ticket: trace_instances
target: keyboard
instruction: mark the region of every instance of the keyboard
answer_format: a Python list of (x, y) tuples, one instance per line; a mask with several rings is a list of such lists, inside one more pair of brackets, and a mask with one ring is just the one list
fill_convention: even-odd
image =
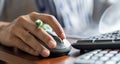
[(86, 54), (80, 55), (79, 58), (78, 56), (74, 62), (74, 64), (120, 64), (120, 50), (118, 49), (114, 50), (108, 49), (104, 50), (99, 49), (95, 50), (94, 50), (90, 52), (84, 53)]
[(101, 49), (120, 49), (120, 30), (115, 31), (110, 33), (101, 34), (93, 36), (86, 38), (82, 38), (75, 43), (72, 44), (73, 47), (77, 49), (84, 50), (88, 50)]
[(120, 39), (120, 30), (118, 30), (113, 32), (102, 34), (97, 35), (86, 38), (86, 39), (91, 40), (113, 40)]
[[(78, 57), (76, 59), (74, 63), (77, 64), (120, 64), (120, 30), (115, 31), (110, 33), (101, 34), (93, 36), (86, 38), (82, 38), (75, 43), (72, 44), (73, 47), (80, 50), (80, 51), (84, 51), (83, 55), (81, 55)], [(90, 52), (85, 52), (86, 50)]]

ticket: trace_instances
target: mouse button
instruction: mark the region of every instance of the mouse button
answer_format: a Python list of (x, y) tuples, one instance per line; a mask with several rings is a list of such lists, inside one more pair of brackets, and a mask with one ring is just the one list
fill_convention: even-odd
[(57, 43), (57, 45), (55, 49), (65, 49), (66, 47), (65, 48), (64, 44)]
[(70, 47), (71, 46), (70, 42), (66, 39), (63, 39), (64, 46), (66, 47)]
[(59, 41), (56, 39), (55, 39), (57, 43), (56, 49), (64, 49), (70, 47), (71, 45), (68, 40), (64, 39)]

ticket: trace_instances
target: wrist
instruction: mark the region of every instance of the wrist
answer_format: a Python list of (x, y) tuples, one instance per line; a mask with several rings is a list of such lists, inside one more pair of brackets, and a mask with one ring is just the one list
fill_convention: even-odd
[(6, 28), (10, 23), (8, 22), (0, 22), (0, 42), (2, 42), (2, 39), (3, 41), (6, 36), (7, 32), (8, 32)]
[(0, 22), (0, 29), (1, 29), (6, 26), (10, 24), (9, 22)]

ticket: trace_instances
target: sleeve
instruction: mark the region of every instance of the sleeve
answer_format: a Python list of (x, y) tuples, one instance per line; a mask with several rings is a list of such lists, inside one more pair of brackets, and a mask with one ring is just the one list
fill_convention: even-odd
[(56, 9), (56, 8), (55, 4), (53, 0), (34, 0), (37, 2), (35, 2), (38, 9), (40, 13), (45, 13), (49, 14), (54, 15), (62, 26), (63, 28), (64, 26), (64, 24), (63, 19), (61, 15), (61, 13), (60, 15)]
[(0, 0), (0, 20), (1, 18), (1, 17), (3, 10), (5, 0)]
[[(3, 11), (2, 12), (1, 19), (0, 20), (5, 21), (11, 21), (18, 17), (18, 16), (23, 15), (30, 13), (34, 11), (38, 12), (38, 11), (35, 4), (35, 0), (3, 0), (5, 1), (4, 4)], [(1, 1), (2, 0), (0, 0), (0, 1)], [(1, 4), (0, 3), (0, 5), (1, 5)]]

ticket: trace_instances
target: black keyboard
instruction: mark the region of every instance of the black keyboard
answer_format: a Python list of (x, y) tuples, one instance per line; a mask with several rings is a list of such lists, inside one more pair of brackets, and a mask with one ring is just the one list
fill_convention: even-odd
[(100, 34), (101, 35), (92, 36), (88, 38), (82, 38), (75, 43), (72, 44), (73, 47), (77, 49), (84, 50), (88, 50), (101, 49), (120, 49), (120, 30), (115, 31), (110, 33)]
[(114, 50), (108, 49), (104, 50), (98, 49), (99, 50), (94, 50), (92, 51), (79, 56), (80, 57), (77, 57), (74, 63), (77, 64), (120, 64), (120, 50), (118, 49)]

